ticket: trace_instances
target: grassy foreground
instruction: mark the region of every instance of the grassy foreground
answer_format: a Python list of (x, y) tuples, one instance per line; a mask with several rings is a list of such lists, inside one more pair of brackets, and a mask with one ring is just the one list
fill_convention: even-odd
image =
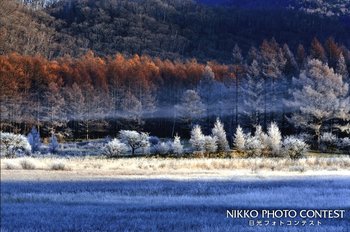
[[(157, 231), (291, 231), (346, 232), (350, 226), (350, 199), (345, 196), (350, 196), (350, 157), (310, 157), (295, 161), (288, 159), (171, 159), (149, 158), (109, 159), (88, 157), (84, 158), (33, 158), (1, 159), (1, 231)], [(228, 219), (225, 212), (232, 209), (346, 209), (345, 219), (321, 219), (322, 225), (301, 227), (272, 226), (254, 227), (249, 226), (249, 219)]]

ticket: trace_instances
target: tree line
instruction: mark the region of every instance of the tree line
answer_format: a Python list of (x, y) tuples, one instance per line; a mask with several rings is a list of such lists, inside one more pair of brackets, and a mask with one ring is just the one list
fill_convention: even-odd
[[(341, 94), (336, 94), (335, 99), (349, 95), (343, 84), (349, 81), (348, 72), (350, 61), (349, 49), (338, 44), (330, 37), (323, 46), (315, 37), (308, 52), (301, 44), (296, 52), (292, 52), (288, 45), (280, 45), (273, 39), (264, 41), (258, 48), (253, 47), (244, 55), (238, 45), (232, 51), (232, 63), (228, 65), (219, 64), (215, 62), (199, 63), (195, 59), (174, 61), (146, 56), (126, 56), (121, 54), (105, 58), (96, 56), (92, 51), (76, 59), (68, 56), (53, 60), (49, 60), (40, 56), (27, 56), (12, 54), (0, 56), (1, 130), (14, 132), (27, 133), (32, 126), (36, 126), (44, 136), (48, 137), (53, 133), (59, 134), (61, 138), (93, 138), (113, 135), (121, 129), (142, 129), (159, 136), (172, 137), (177, 133), (188, 138), (188, 129), (199, 123), (205, 132), (210, 131), (210, 126), (218, 117), (222, 119), (231, 138), (238, 124), (252, 131), (255, 125), (262, 125), (265, 130), (272, 120), (279, 124), (283, 133), (290, 133), (300, 130), (291, 123), (292, 114), (301, 110), (287, 103), (297, 97), (293, 95), (303, 87), (303, 82), (293, 81), (293, 77), (308, 83), (308, 78), (301, 78), (301, 74), (308, 77), (315, 75), (314, 69), (323, 77), (334, 78), (333, 82), (321, 86), (317, 91), (327, 88), (331, 89), (337, 83), (333, 90), (343, 89)], [(321, 118), (322, 124), (345, 126), (339, 122), (340, 118), (334, 118), (329, 115)], [(318, 133), (325, 129), (320, 127), (317, 120), (311, 124), (321, 128)], [(322, 107), (322, 100), (319, 106), (321, 110), (328, 111)], [(333, 75), (341, 75), (341, 81)], [(325, 83), (320, 79), (314, 83)], [(312, 95), (307, 100), (312, 101)]]

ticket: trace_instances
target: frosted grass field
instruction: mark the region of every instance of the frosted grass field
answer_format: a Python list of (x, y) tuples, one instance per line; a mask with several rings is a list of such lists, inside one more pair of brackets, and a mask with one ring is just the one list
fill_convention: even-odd
[[(1, 231), (209, 231), (339, 231), (348, 232), (350, 227), (350, 189), (349, 158), (310, 158), (298, 161), (284, 160), (279, 161), (256, 159), (151, 159), (139, 158), (111, 160), (88, 158), (61, 159), (53, 158), (33, 158), (26, 160), (35, 166), (32, 170), (22, 168), (23, 159), (1, 159)], [(226, 210), (232, 209), (346, 209), (346, 219), (321, 219), (322, 226), (290, 227), (276, 226), (250, 227), (247, 219), (226, 219)], [(292, 167), (302, 166), (299, 170)]]

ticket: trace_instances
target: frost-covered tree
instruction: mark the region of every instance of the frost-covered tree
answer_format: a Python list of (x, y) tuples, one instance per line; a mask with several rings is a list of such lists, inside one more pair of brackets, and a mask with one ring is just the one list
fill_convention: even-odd
[(242, 86), (242, 90), (244, 94), (244, 113), (248, 116), (250, 120), (250, 124), (255, 125), (259, 124), (261, 119), (264, 112), (264, 80), (260, 74), (260, 68), (258, 62), (255, 60), (253, 60), (252, 64), (248, 67), (246, 76), (245, 81)]
[(241, 49), (240, 48), (237, 43), (236, 45), (235, 43), (235, 45), (232, 52), (233, 64), (239, 65), (243, 63), (244, 60)]
[(182, 155), (183, 153), (183, 145), (181, 143), (181, 139), (177, 134), (174, 138), (174, 140), (172, 146), (172, 150), (174, 154), (178, 155)]
[(121, 101), (121, 105), (120, 106), (123, 113), (123, 117), (130, 125), (134, 127), (133, 129), (137, 129), (139, 126), (143, 124), (142, 117), (142, 109), (143, 109), (141, 101), (133, 94), (129, 91), (127, 91), (124, 95)]
[(0, 132), (0, 156), (3, 157), (1, 156), (12, 158), (10, 157), (15, 157), (17, 153), (22, 152), (28, 155), (31, 151), (31, 147), (26, 137), (22, 135), (17, 134)]
[(268, 130), (268, 145), (270, 149), (272, 155), (279, 155), (281, 150), (282, 142), (282, 138), (281, 133), (279, 129), (277, 124), (274, 122), (273, 122), (269, 125)]
[(234, 147), (239, 151), (243, 151), (245, 148), (245, 135), (242, 128), (238, 125), (237, 130), (236, 128), (236, 132), (234, 136)]
[(54, 153), (52, 154), (57, 153), (59, 146), (59, 144), (57, 138), (53, 133), (50, 138), (49, 145), (49, 152)]
[(217, 151), (218, 147), (217, 142), (217, 138), (214, 136), (204, 136), (204, 150), (208, 153), (213, 153)]
[(333, 69), (329, 68), (328, 65), (322, 63), (321, 61), (313, 59), (308, 62), (306, 70), (301, 73), (298, 79), (294, 79), (297, 88), (292, 91), (293, 96), (293, 100), (287, 102), (288, 107), (296, 107), (296, 114), (295, 112), (289, 120), (296, 126), (313, 130), (316, 136), (318, 145), (319, 145), (321, 133), (327, 123), (331, 124), (335, 120), (342, 122), (336, 125), (339, 127), (345, 123), (350, 121), (350, 104), (348, 94), (348, 84), (344, 83), (342, 76), (335, 73)]
[(190, 143), (194, 151), (201, 152), (205, 151), (204, 150), (205, 141), (205, 137), (202, 132), (201, 127), (199, 125), (195, 125), (192, 130), (191, 133)]
[(212, 133), (213, 137), (216, 137), (217, 141), (217, 150), (220, 151), (225, 151), (229, 150), (229, 144), (227, 140), (226, 131), (225, 131), (223, 123), (221, 122), (219, 118), (217, 118), (216, 122), (215, 122), (213, 130), (212, 128)]
[(181, 119), (191, 127), (196, 120), (200, 119), (203, 115), (205, 111), (205, 106), (202, 102), (200, 97), (196, 91), (194, 90), (187, 90), (184, 94), (182, 98), (181, 103), (180, 105), (176, 105), (176, 110)]
[(337, 63), (336, 72), (338, 74), (342, 76), (344, 81), (348, 80), (349, 76), (349, 72), (348, 71), (346, 62), (343, 54), (341, 52), (339, 59)]
[(219, 91), (217, 91), (218, 83), (215, 79), (215, 75), (210, 66), (208, 65), (204, 68), (204, 72), (201, 79), (197, 89), (201, 100), (202, 101), (204, 106), (205, 106), (206, 125), (210, 124), (209, 123), (209, 119), (210, 115), (214, 113), (214, 112), (218, 97), (216, 96)]
[(41, 142), (40, 133), (35, 127), (33, 127), (27, 137), (28, 141), (31, 146), (32, 151), (33, 153), (39, 151), (41, 146)]
[(113, 139), (112, 141), (108, 142), (105, 146), (103, 150), (103, 154), (107, 156), (108, 157), (116, 157), (120, 156), (124, 154), (128, 151), (128, 149), (127, 145), (123, 143), (118, 139)]
[(142, 148), (145, 149), (149, 148), (150, 145), (149, 140), (149, 134), (147, 133), (127, 130), (123, 130), (119, 132), (119, 139), (124, 143), (130, 146), (132, 153), (133, 156), (135, 154), (135, 150)]

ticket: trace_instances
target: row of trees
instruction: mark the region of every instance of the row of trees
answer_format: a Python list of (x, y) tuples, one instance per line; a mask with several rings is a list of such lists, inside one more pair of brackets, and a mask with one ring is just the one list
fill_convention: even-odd
[(319, 139), (320, 132), (337, 130), (341, 137), (348, 131), (349, 104), (348, 99), (349, 91), (346, 83), (349, 82), (348, 65), (350, 61), (349, 51), (330, 38), (324, 46), (315, 38), (308, 55), (301, 45), (294, 55), (287, 45), (280, 46), (275, 40), (264, 41), (258, 49), (252, 47), (247, 55), (243, 56), (240, 49), (237, 45), (233, 52), (233, 61), (231, 65), (222, 65), (212, 62), (205, 65), (192, 60), (186, 61), (171, 61), (135, 55), (129, 58), (119, 54), (112, 58), (101, 58), (90, 52), (78, 59), (66, 57), (52, 61), (39, 57), (23, 56), (15, 54), (0, 56), (1, 108), (1, 130), (26, 133), (33, 125), (39, 128), (44, 136), (50, 136), (50, 132), (89, 138), (91, 134), (95, 137), (104, 136), (120, 129), (144, 129), (160, 136), (173, 137), (177, 131), (189, 137), (188, 129), (199, 123), (205, 132), (210, 131), (210, 126), (218, 116), (222, 119), (231, 138), (238, 124), (254, 131), (254, 125), (260, 124), (266, 129), (271, 120), (279, 123), (284, 133), (291, 133), (291, 123), (304, 129), (313, 131)]

